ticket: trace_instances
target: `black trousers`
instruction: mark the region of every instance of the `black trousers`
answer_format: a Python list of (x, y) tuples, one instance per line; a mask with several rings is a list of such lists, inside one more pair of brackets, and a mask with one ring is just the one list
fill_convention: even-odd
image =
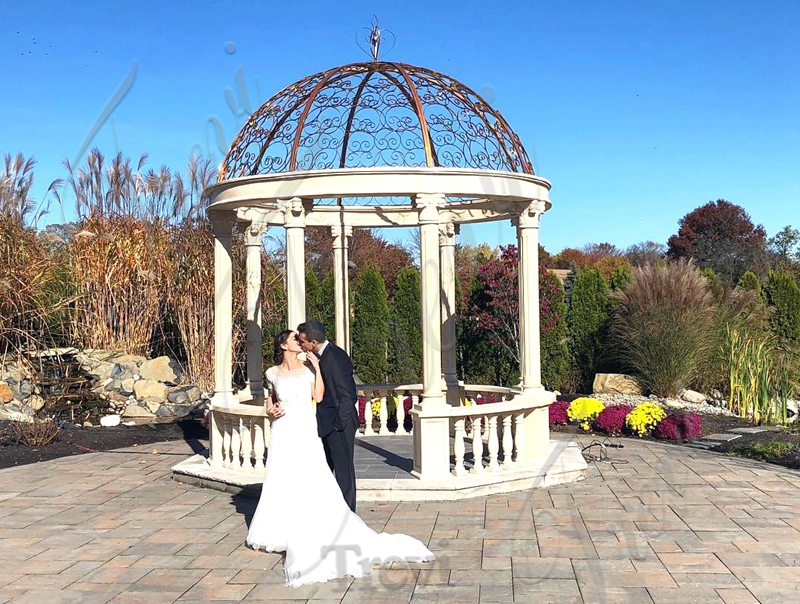
[(355, 435), (357, 428), (348, 427), (341, 431), (334, 430), (322, 438), (323, 445), (328, 465), (333, 472), (345, 500), (350, 509), (355, 513), (356, 505), (356, 479), (354, 465), (354, 457)]

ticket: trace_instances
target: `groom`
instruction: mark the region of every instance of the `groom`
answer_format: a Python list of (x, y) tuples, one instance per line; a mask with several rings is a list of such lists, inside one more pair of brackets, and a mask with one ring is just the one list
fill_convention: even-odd
[(310, 320), (298, 326), (298, 343), (307, 352), (312, 352), (320, 358), (319, 363), (325, 388), (323, 400), (317, 405), (317, 416), (318, 434), (322, 441), (328, 464), (334, 474), (347, 505), (355, 512), (356, 504), (356, 482), (354, 466), (354, 456), (355, 436), (358, 426), (358, 418), (356, 410), (357, 397), (351, 360), (345, 351), (326, 339), (324, 326), (318, 321)]

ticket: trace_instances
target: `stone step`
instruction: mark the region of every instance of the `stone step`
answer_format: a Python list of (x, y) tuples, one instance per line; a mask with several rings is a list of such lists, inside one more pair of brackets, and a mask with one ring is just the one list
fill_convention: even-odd
[(778, 426), (756, 426), (752, 427), (745, 427), (730, 429), (729, 432), (744, 434), (753, 434), (772, 431), (782, 431), (782, 428)]
[(709, 435), (703, 437), (703, 441), (704, 440), (719, 442), (726, 442), (734, 440), (740, 438), (742, 434), (722, 433), (717, 433)]
[(720, 443), (716, 442), (713, 442), (700, 440), (696, 440), (686, 444), (687, 447), (699, 449), (704, 450), (708, 450)]

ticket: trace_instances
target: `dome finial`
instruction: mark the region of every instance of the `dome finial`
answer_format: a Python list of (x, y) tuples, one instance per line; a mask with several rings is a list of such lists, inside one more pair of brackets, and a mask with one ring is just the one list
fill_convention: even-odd
[(371, 23), (371, 27), (364, 27), (359, 30), (356, 35), (356, 43), (360, 49), (371, 57), (373, 62), (377, 63), (380, 59), (379, 57), (382, 46), (385, 46), (384, 42), (388, 41), (388, 48), (384, 48), (384, 51), (391, 51), (394, 46), (395, 40), (394, 34), (389, 30), (380, 28), (377, 16), (373, 15)]
[(373, 15), (372, 26), (370, 33), (370, 44), (373, 61), (377, 62), (379, 54), (381, 39), (381, 30), (378, 23), (377, 17)]

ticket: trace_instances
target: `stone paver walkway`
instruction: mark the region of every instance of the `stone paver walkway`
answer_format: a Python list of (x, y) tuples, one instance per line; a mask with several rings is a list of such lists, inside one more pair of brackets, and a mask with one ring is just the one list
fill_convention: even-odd
[(374, 529), (409, 533), (425, 541), (439, 558), (429, 565), (396, 564), (376, 570), (370, 577), (294, 588), (282, 585), (282, 557), (247, 550), (242, 543), (256, 502), (227, 494), (181, 485), (170, 480), (170, 466), (192, 451), (186, 443), (170, 443), (80, 456), (0, 471), (0, 602), (56, 604), (60, 602), (267, 602), (290, 601), (364, 603), (399, 602), (723, 602), (730, 603), (800, 601), (800, 473), (688, 448), (625, 440), (623, 449), (609, 449), (609, 457), (627, 464), (598, 463), (587, 481), (555, 488), (448, 503), (360, 504), (359, 513)]

